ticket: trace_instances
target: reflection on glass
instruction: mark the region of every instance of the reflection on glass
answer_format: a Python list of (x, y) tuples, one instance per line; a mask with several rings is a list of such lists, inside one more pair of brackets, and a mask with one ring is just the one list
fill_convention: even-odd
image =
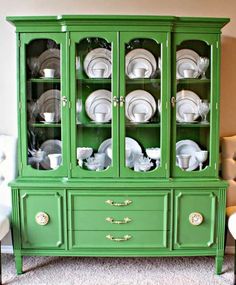
[(176, 109), (176, 128), (176, 165), (180, 168), (189, 172), (203, 170), (209, 165), (210, 141), (210, 118), (209, 114), (211, 95), (211, 72), (210, 67), (211, 51), (211, 47), (205, 42), (197, 40), (182, 41), (184, 42), (177, 46), (176, 59), (176, 76), (177, 80)]
[(112, 109), (112, 96), (111, 83), (112, 69), (111, 44), (101, 38), (85, 38), (76, 45), (76, 59), (75, 63), (76, 73), (76, 117), (77, 131), (76, 136), (77, 154), (78, 166), (88, 171), (101, 171), (107, 169), (112, 163), (112, 149), (111, 131)]
[(138, 38), (127, 43), (125, 47), (126, 51), (125, 62), (126, 84), (125, 87), (126, 91), (125, 102), (126, 128), (126, 167), (127, 167), (137, 172), (146, 172), (154, 169), (160, 167), (161, 161), (160, 152), (160, 131), (161, 109), (161, 45), (156, 41), (152, 39), (146, 39)]
[[(61, 142), (61, 129), (60, 125), (61, 117), (61, 106), (60, 77), (61, 73), (60, 66), (60, 45), (49, 39), (38, 39), (32, 41), (27, 45), (26, 52), (26, 75), (27, 79), (26, 83), (27, 99), (27, 122), (28, 130), (27, 134), (28, 142), (28, 164), (32, 167), (39, 170), (49, 170), (58, 168), (62, 164), (61, 154), (62, 143)], [(52, 158), (54, 154), (54, 159)]]

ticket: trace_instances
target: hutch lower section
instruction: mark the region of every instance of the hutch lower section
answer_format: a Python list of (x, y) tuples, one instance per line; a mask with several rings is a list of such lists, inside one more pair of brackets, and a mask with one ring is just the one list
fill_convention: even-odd
[(22, 257), (27, 255), (44, 256), (48, 255), (57, 256), (216, 256), (216, 273), (221, 274), (224, 251), (225, 193), (225, 187), (221, 187), (219, 181), (217, 186), (207, 186), (207, 182), (183, 186), (184, 183), (168, 186), (163, 183), (142, 186), (131, 182), (127, 183), (104, 183), (100, 186), (89, 183), (87, 187), (78, 183), (65, 183), (43, 186), (35, 183), (13, 187), (13, 212), (12, 219), (14, 243), (14, 251), (16, 260), (17, 274), (22, 273)]

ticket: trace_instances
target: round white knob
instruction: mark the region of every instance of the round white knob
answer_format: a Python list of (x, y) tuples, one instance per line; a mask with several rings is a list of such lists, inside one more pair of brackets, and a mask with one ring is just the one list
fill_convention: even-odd
[(189, 215), (189, 220), (192, 225), (197, 226), (201, 224), (202, 224), (203, 220), (203, 216), (199, 213), (198, 212), (194, 212)]
[(47, 225), (49, 221), (49, 218), (48, 214), (47, 214), (44, 212), (40, 212), (36, 214), (35, 219), (36, 223), (42, 226)]

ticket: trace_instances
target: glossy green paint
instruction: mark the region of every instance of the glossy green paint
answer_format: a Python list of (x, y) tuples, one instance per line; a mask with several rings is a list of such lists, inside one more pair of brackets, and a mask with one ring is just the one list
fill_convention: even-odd
[[(216, 256), (216, 273), (220, 275), (224, 253), (225, 209), (227, 183), (218, 179), (219, 121), (220, 36), (221, 28), (230, 20), (223, 18), (198, 18), (163, 16), (109, 16), (87, 15), (81, 16), (63, 15), (61, 16), (26, 17), (10, 17), (6, 19), (14, 24), (17, 32), (18, 92), (18, 101), (22, 106), (18, 113), (19, 127), (19, 158), (20, 174), (16, 181), (11, 183), (13, 208), (12, 219), (13, 239), (17, 273), (22, 273), (22, 257), (27, 255), (44, 256), (50, 255), (55, 256)], [(102, 37), (112, 44), (113, 71), (111, 81), (113, 96), (126, 96), (126, 84), (133, 85), (132, 81), (126, 80), (124, 76), (125, 62), (125, 44), (131, 39), (138, 37), (152, 39), (161, 45), (162, 61), (162, 77), (156, 83), (161, 84), (162, 114), (160, 123), (139, 126), (145, 134), (155, 129), (160, 130), (160, 143), (162, 150), (162, 164), (160, 168), (147, 173), (133, 172), (125, 167), (125, 159), (124, 139), (131, 126), (125, 126), (124, 107), (113, 107), (113, 117), (111, 126), (96, 125), (106, 133), (111, 127), (113, 143), (113, 165), (108, 170), (100, 172), (89, 172), (78, 168), (76, 160), (76, 83), (78, 79), (75, 70), (75, 51), (77, 43), (85, 37)], [(25, 47), (32, 39), (50, 38), (61, 44), (62, 58), (62, 95), (68, 99), (68, 104), (63, 109), (61, 126), (63, 145), (63, 165), (55, 171), (38, 171), (28, 166), (26, 162), (27, 155)], [(177, 87), (175, 59), (177, 45), (186, 40), (198, 40), (207, 44), (211, 52), (211, 80), (182, 80)], [(211, 100), (211, 126), (175, 123), (175, 110), (170, 103), (171, 96), (175, 97), (177, 88), (184, 88), (190, 86), (195, 90), (207, 90)], [(209, 167), (201, 172), (184, 172), (175, 166), (175, 145), (177, 136), (187, 132), (194, 138), (201, 134), (209, 134), (208, 146), (211, 151)], [(39, 211), (44, 211), (49, 214), (51, 223), (45, 226), (38, 226), (35, 221), (35, 214)], [(196, 211), (201, 212), (205, 218), (202, 225), (195, 227), (189, 224), (189, 214)], [(126, 224), (112, 224), (106, 221), (106, 217), (112, 217), (116, 221), (121, 221), (128, 216), (132, 221)], [(128, 234), (132, 237), (127, 241), (118, 242), (107, 239), (105, 235), (111, 235), (115, 238), (122, 238)], [(118, 207), (105, 202), (110, 199), (115, 203), (123, 203), (127, 200), (131, 200), (132, 204)], [(84, 84), (89, 84), (99, 88), (99, 84), (95, 80), (84, 79)], [(100, 84), (110, 85), (110, 80), (104, 80)], [(87, 123), (86, 127), (94, 131), (93, 125)], [(154, 83), (152, 78), (144, 86)], [(34, 84), (38, 84), (40, 80), (34, 79)], [(135, 86), (143, 83), (136, 81)]]

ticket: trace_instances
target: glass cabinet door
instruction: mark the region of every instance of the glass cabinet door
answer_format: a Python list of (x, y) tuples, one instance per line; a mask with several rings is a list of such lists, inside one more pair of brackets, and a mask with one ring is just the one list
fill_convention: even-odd
[(76, 33), (71, 33), (70, 67), (72, 103), (71, 138), (71, 149), (72, 175), (80, 177), (111, 177), (118, 176), (119, 172), (118, 129), (118, 78), (117, 33), (97, 32), (99, 33), (89, 32), (84, 32)]
[(216, 115), (218, 107), (218, 84), (219, 64), (218, 60), (219, 56), (218, 39), (217, 35), (177, 34), (174, 41), (173, 57), (173, 96), (171, 100), (172, 104), (172, 124), (173, 130), (172, 155), (172, 176), (177, 177), (196, 177), (194, 176), (203, 177), (216, 176), (218, 169), (218, 116)]
[(167, 177), (168, 173), (168, 142), (163, 140), (168, 138), (169, 130), (169, 117), (167, 105), (168, 93), (169, 88), (168, 83), (168, 73), (170, 69), (170, 60), (168, 44), (168, 34), (164, 33), (152, 32), (137, 33), (133, 32), (122, 32), (120, 39), (120, 162), (121, 176), (126, 177)]
[(20, 92), (19, 103), (21, 108), (20, 117), (22, 143), (21, 147), (22, 151), (22, 175), (57, 176), (67, 175), (67, 148), (68, 130), (65, 126), (68, 122), (68, 112), (66, 87), (65, 58), (65, 44), (66, 38), (64, 34), (44, 34), (37, 33), (36, 35), (31, 34), (21, 34), (20, 63), (20, 84), (19, 82)]

